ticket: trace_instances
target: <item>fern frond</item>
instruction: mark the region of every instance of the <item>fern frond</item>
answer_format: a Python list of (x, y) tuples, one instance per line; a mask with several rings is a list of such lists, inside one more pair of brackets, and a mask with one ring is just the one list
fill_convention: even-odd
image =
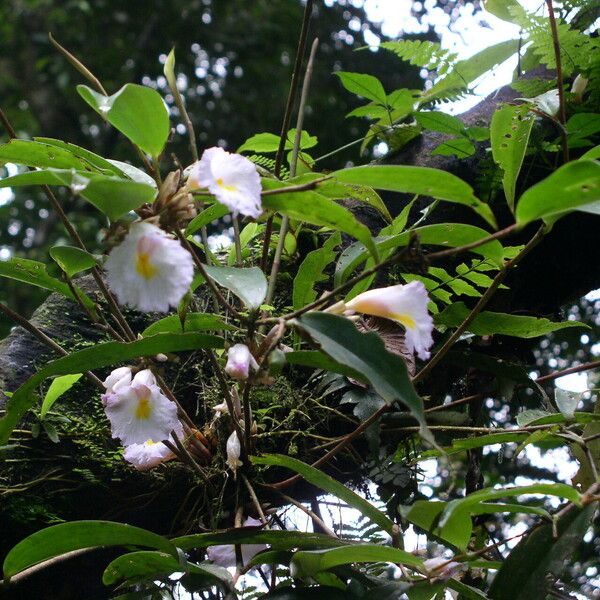
[(556, 79), (548, 79), (535, 78), (531, 79), (522, 79), (514, 81), (509, 85), (523, 97), (530, 98), (540, 95), (556, 87)]
[[(594, 57), (600, 50), (600, 42), (577, 30), (570, 27), (567, 23), (557, 20), (557, 28), (560, 47), (562, 68), (565, 75), (569, 75), (576, 71), (584, 72), (589, 68)], [(528, 13), (522, 6), (516, 5), (509, 8), (517, 24), (520, 25), (528, 40), (532, 45), (533, 51), (538, 58), (540, 63), (551, 69), (556, 69), (556, 60), (549, 19)]]
[[(276, 162), (275, 159), (260, 155), (249, 155), (248, 158), (258, 166), (261, 167), (270, 174), (274, 174), (275, 166)], [(280, 174), (280, 178), (286, 180), (289, 176), (289, 172), (286, 168), (282, 166)]]
[(457, 58), (457, 54), (441, 47), (439, 43), (429, 41), (417, 40), (401, 40), (403, 41), (385, 42), (381, 44), (383, 48), (393, 52), (401, 59), (408, 62), (413, 65), (431, 70), (435, 70), (440, 75), (445, 74), (453, 64)]

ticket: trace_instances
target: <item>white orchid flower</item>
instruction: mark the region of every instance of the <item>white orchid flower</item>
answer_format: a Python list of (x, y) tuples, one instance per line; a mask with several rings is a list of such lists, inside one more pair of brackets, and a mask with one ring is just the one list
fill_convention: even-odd
[(130, 385), (121, 387), (113, 393), (106, 394), (102, 397), (106, 413), (111, 425), (112, 434), (114, 438), (119, 438), (126, 447), (132, 444), (142, 444), (149, 440), (156, 441), (167, 439), (173, 430), (180, 431), (181, 425), (177, 416), (177, 406), (163, 394), (159, 387), (155, 384), (154, 377), (149, 370), (138, 372)]
[(373, 289), (360, 294), (345, 304), (346, 309), (395, 321), (403, 326), (406, 330), (405, 339), (407, 347), (410, 351), (414, 351), (422, 360), (430, 357), (429, 349), (433, 343), (432, 333), (433, 329), (433, 320), (427, 309), (429, 298), (424, 285), (419, 281), (413, 281), (406, 285), (397, 285), (384, 288)]
[(247, 380), (251, 368), (254, 371), (258, 370), (259, 366), (248, 348), (245, 344), (235, 344), (228, 349), (228, 359), (225, 368), (225, 372), (233, 378), (239, 380)]
[(121, 304), (126, 304), (141, 311), (167, 312), (171, 306), (176, 307), (189, 288), (193, 278), (194, 266), (192, 256), (175, 240), (157, 226), (144, 222), (139, 222), (133, 224), (124, 240), (110, 252), (105, 264), (108, 284)]
[(216, 197), (217, 201), (227, 206), (235, 215), (240, 214), (254, 218), (259, 217), (262, 212), (261, 201), (261, 185), (260, 178), (255, 164), (243, 155), (229, 153), (218, 146), (205, 150), (200, 160), (193, 165), (188, 178), (188, 189), (206, 188)]
[(131, 444), (125, 447), (123, 456), (125, 460), (133, 465), (138, 471), (145, 471), (153, 468), (164, 462), (176, 457), (165, 444), (148, 439), (143, 444)]

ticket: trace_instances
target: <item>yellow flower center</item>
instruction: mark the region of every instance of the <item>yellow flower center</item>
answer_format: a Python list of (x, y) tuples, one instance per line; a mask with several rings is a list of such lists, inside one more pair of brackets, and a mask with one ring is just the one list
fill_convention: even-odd
[(411, 316), (407, 315), (400, 314), (394, 313), (390, 313), (389, 318), (390, 318), (399, 322), (407, 329), (412, 329), (416, 328), (416, 322)]
[(150, 279), (156, 275), (157, 269), (151, 262), (149, 254), (145, 253), (138, 253), (136, 261), (136, 270), (139, 275), (146, 279)]
[(234, 192), (236, 192), (238, 188), (234, 185), (226, 185), (221, 177), (216, 180), (217, 185), (227, 191)]
[(135, 415), (137, 419), (144, 420), (149, 418), (151, 413), (151, 408), (148, 396), (147, 398), (145, 395), (144, 397), (140, 398), (136, 410)]

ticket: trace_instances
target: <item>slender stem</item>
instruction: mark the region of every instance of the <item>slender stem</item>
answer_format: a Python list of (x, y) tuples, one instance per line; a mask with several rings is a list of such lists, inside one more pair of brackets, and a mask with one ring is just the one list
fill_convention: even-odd
[(245, 384), (242, 396), (242, 403), (244, 419), (244, 427), (245, 443), (248, 454), (252, 453), (252, 439), (251, 435), (252, 421), (252, 415), (250, 399), (250, 392), (252, 387), (251, 378), (249, 378)]
[[(40, 341), (56, 352), (63, 356), (67, 356), (69, 353), (53, 340), (32, 323), (14, 311), (6, 305), (0, 302), (0, 310), (11, 319), (37, 338)], [(90, 372), (86, 372), (85, 374), (87, 378), (99, 388), (104, 389), (102, 381)]]
[(17, 136), (15, 131), (7, 117), (0, 106), (0, 120), (7, 132), (9, 139), (15, 139)]
[(239, 219), (237, 215), (232, 218), (233, 223), (234, 233), (234, 239), (236, 258), (236, 266), (241, 267), (243, 263), (242, 258), (242, 252), (240, 234)]
[(557, 83), (559, 99), (559, 119), (563, 127), (561, 131), (561, 135), (563, 154), (563, 159), (565, 163), (569, 161), (568, 139), (565, 128), (566, 120), (566, 109), (564, 93), (564, 85), (561, 58), (560, 43), (556, 19), (552, 0), (546, 0), (546, 4), (548, 9), (548, 15), (550, 23), (555, 56), (557, 79)]
[(324, 522), (315, 512), (311, 510), (306, 507), (300, 502), (289, 496), (280, 492), (278, 492), (281, 497), (287, 502), (295, 506), (309, 516), (316, 525), (322, 529), (325, 534), (329, 536), (335, 538), (339, 538)]
[(291, 193), (309, 190), (314, 189), (321, 183), (328, 180), (332, 179), (332, 176), (328, 175), (303, 184), (291, 186), (276, 188), (262, 191), (261, 194), (263, 196), (275, 195), (285, 193)]
[(173, 392), (161, 376), (154, 372), (154, 375), (160, 388), (162, 389), (165, 394), (177, 407), (179, 415), (189, 427), (194, 428), (195, 424), (189, 416), (183, 407), (179, 402)]
[(249, 493), (253, 503), (259, 515), (260, 519), (264, 526), (268, 529), (268, 522), (263, 511), (255, 491), (253, 487), (247, 477), (243, 474), (241, 474), (242, 479)]
[[(318, 39), (315, 39), (312, 46), (305, 74), (298, 113), (295, 136), (290, 165), (290, 177), (294, 177), (296, 172), (297, 162), (300, 149), (300, 144), (305, 112), (313, 69), (314, 60), (318, 46)], [(273, 298), (275, 290), (277, 277), (285, 244), (285, 239), (288, 231), (289, 219), (287, 215), (283, 215), (280, 228), (278, 242), (275, 253), (271, 270), (265, 303), (270, 304)]]
[[(308, 36), (309, 24), (313, 9), (314, 0), (307, 0), (304, 11), (303, 19), (294, 64), (281, 130), (279, 144), (275, 161), (274, 174), (279, 179), (287, 139), (287, 135), (291, 119), (294, 102), (296, 96), (299, 83), (303, 58), (305, 53), (306, 43)], [(263, 271), (266, 271), (268, 256), (273, 225), (273, 218), (272, 216), (267, 219), (260, 266)]]

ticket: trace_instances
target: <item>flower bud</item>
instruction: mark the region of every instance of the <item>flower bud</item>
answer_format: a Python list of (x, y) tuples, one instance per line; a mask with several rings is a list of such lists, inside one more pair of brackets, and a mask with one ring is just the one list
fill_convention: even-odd
[(130, 367), (121, 367), (112, 371), (103, 383), (107, 394), (113, 393), (121, 387), (130, 385), (132, 378), (132, 372)]
[(583, 95), (587, 87), (589, 80), (583, 77), (579, 74), (574, 80), (572, 85), (571, 92), (575, 97), (576, 102), (580, 103), (583, 99)]
[(237, 469), (244, 464), (242, 462), (240, 459), (241, 451), (241, 446), (240, 441), (236, 432), (234, 431), (230, 436), (227, 441), (226, 445), (227, 463), (229, 467), (233, 473), (235, 478)]
[(228, 349), (228, 359), (225, 368), (225, 372), (233, 378), (239, 380), (246, 380), (249, 375), (250, 367), (254, 370), (258, 370), (258, 365), (247, 346), (243, 344), (236, 344)]

